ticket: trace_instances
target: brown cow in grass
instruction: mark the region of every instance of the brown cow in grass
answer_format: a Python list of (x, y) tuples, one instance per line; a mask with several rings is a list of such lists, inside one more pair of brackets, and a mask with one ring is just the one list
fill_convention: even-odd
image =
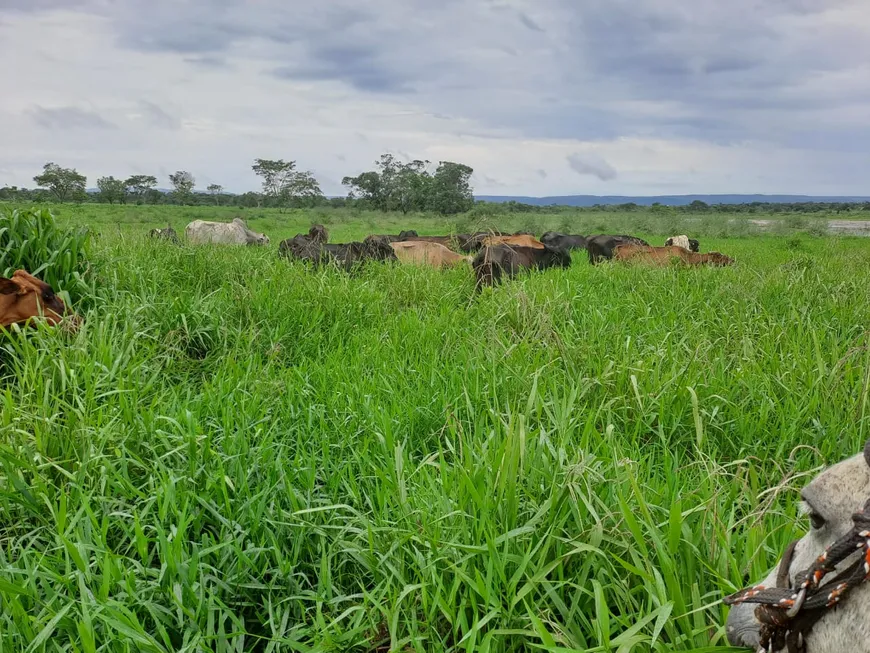
[(404, 242), (392, 242), (391, 246), (400, 262), (406, 264), (427, 265), (438, 268), (448, 267), (470, 262), (471, 256), (463, 256), (452, 251), (445, 246), (436, 242), (420, 241), (406, 241)]
[(67, 323), (73, 330), (79, 326), (81, 319), (76, 315), (68, 312), (66, 305), (55, 293), (50, 285), (33, 276), (24, 270), (16, 270), (11, 279), (0, 277), (0, 325), (23, 324), (39, 319), (43, 319), (52, 326), (59, 325), (66, 316), (69, 320)]
[(718, 252), (702, 253), (692, 252), (680, 246), (671, 246), (657, 247), (634, 245), (620, 245), (614, 249), (614, 259), (618, 261), (627, 261), (652, 264), (658, 266), (666, 266), (674, 262), (679, 262), (686, 265), (695, 266), (701, 265), (724, 266), (733, 264), (734, 260), (727, 256)]
[(500, 244), (504, 244), (514, 246), (528, 247), (538, 249), (544, 249), (545, 245), (533, 236), (526, 234), (521, 235), (499, 236), (488, 236), (483, 239), (483, 246), (492, 246)]
[(552, 267), (569, 267), (571, 263), (571, 257), (569, 253), (563, 250), (547, 247), (539, 248), (499, 244), (491, 246), (486, 246), (476, 255), (472, 263), (476, 275), (478, 291), (483, 285), (493, 285), (501, 280), (503, 276), (512, 277), (524, 270), (538, 269), (542, 270)]
[(454, 238), (450, 236), (418, 236), (406, 236), (402, 237), (397, 241), (391, 241), (394, 242), (426, 242), (439, 244), (445, 247), (449, 247), (456, 242)]

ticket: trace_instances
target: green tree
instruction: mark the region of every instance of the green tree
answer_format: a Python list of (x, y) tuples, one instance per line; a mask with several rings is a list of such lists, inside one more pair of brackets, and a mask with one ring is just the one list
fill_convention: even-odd
[(214, 183), (207, 186), (207, 190), (211, 196), (215, 199), (215, 203), (218, 204), (220, 203), (220, 195), (223, 191), (223, 186)]
[(375, 164), (378, 170), (364, 172), (355, 177), (343, 177), (342, 184), (350, 188), (349, 197), (362, 201), (374, 208), (384, 211), (400, 210), (406, 212), (425, 209), (431, 189), (432, 176), (427, 170), (429, 161), (416, 160), (406, 163), (399, 162), (392, 154), (383, 154)]
[(178, 171), (168, 176), (173, 187), (173, 193), (179, 202), (183, 204), (191, 199), (192, 192), (195, 186), (195, 179), (191, 173), (187, 171)]
[(284, 204), (309, 207), (316, 206), (323, 198), (323, 194), (318, 182), (311, 171), (294, 171), (282, 190), (281, 194), (281, 198)]
[(442, 161), (433, 175), (427, 205), (430, 210), (446, 215), (464, 212), (470, 210), (474, 202), (470, 181), (473, 169), (466, 165), (454, 162)]
[(342, 180), (342, 185), (349, 187), (349, 198), (353, 200), (358, 200), (374, 208), (383, 210), (384, 199), (383, 199), (384, 191), (379, 173), (375, 171), (367, 171), (355, 177), (345, 176)]
[(156, 177), (148, 175), (133, 175), (124, 182), (126, 186), (127, 192), (134, 196), (138, 204), (146, 202), (150, 193), (157, 185), (157, 181)]
[(311, 171), (296, 171), (296, 161), (272, 160), (256, 158), (252, 169), (256, 175), (262, 178), (262, 187), (264, 195), (278, 205), (313, 205), (322, 199), (323, 195), (318, 182)]
[(432, 187), (433, 178), (427, 170), (430, 161), (415, 160), (409, 163), (399, 166), (393, 185), (393, 193), (396, 199), (399, 210), (406, 214), (410, 211), (420, 211), (425, 210)]
[(255, 174), (262, 178), (262, 183), (263, 195), (276, 199), (280, 197), (291, 178), (295, 170), (295, 161), (273, 160), (269, 160), (257, 158), (252, 168)]
[(113, 205), (115, 202), (124, 203), (126, 192), (126, 183), (122, 180), (116, 179), (112, 176), (102, 177), (97, 180), (97, 185), (100, 192), (100, 199)]
[(261, 194), (249, 191), (237, 197), (238, 206), (241, 208), (257, 208), (261, 206), (262, 202), (262, 196)]
[(73, 168), (63, 168), (53, 162), (49, 162), (44, 165), (42, 174), (34, 177), (34, 181), (38, 186), (48, 189), (59, 203), (72, 199), (76, 199), (85, 194), (86, 177)]

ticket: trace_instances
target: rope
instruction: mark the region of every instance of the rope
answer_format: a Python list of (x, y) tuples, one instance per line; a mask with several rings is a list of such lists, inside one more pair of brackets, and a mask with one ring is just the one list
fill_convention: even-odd
[[(762, 650), (771, 653), (785, 649), (790, 653), (803, 653), (805, 649), (805, 636), (826, 611), (837, 606), (850, 591), (870, 578), (870, 499), (861, 512), (852, 515), (853, 527), (849, 532), (826, 549), (804, 573), (797, 576), (801, 579), (794, 589), (789, 587), (788, 573), (797, 542), (792, 542), (786, 551), (777, 573), (777, 588), (767, 588), (760, 585), (744, 589), (723, 599), (727, 605), (750, 603), (758, 604), (755, 614), (761, 623), (760, 634)], [(824, 584), (820, 582), (841, 563), (859, 550), (862, 555), (858, 560)], [(870, 441), (865, 450), (865, 458), (870, 452)]]

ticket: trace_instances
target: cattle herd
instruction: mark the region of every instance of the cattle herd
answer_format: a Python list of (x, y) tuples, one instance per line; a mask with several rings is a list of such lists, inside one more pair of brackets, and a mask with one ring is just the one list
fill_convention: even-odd
[[(529, 232), (506, 233), (492, 231), (442, 236), (419, 236), (416, 231), (403, 231), (397, 235), (370, 235), (361, 242), (329, 243), (327, 230), (321, 225), (313, 225), (307, 234), (300, 234), (280, 242), (278, 249), (280, 257), (305, 261), (315, 266), (330, 264), (348, 271), (367, 261), (395, 261), (405, 264), (427, 265), (439, 268), (470, 264), (475, 273), (478, 288), (495, 284), (522, 271), (571, 266), (571, 250), (586, 250), (593, 266), (602, 260), (632, 261), (664, 266), (674, 261), (687, 265), (731, 265), (734, 260), (718, 252), (700, 254), (698, 241), (679, 236), (668, 239), (664, 247), (654, 247), (636, 237), (625, 235), (599, 235), (587, 237), (546, 231), (539, 240)], [(11, 279), (0, 278), (0, 326), (29, 323), (34, 318), (43, 317), (51, 324), (58, 324), (67, 316), (65, 323), (75, 330), (81, 318), (71, 313), (49, 285), (32, 276), (25, 270), (18, 270)], [(266, 235), (250, 230), (242, 219), (236, 217), (231, 223), (224, 223), (196, 220), (187, 225), (184, 235), (190, 244), (208, 244), (267, 245), (270, 241)], [(152, 238), (180, 244), (179, 234), (170, 226), (164, 229), (152, 229), (148, 234)]]
[[(315, 266), (331, 264), (348, 271), (366, 261), (397, 261), (401, 263), (427, 265), (440, 268), (470, 263), (475, 273), (478, 288), (493, 284), (526, 270), (571, 266), (571, 250), (586, 250), (590, 263), (594, 265), (603, 260), (628, 261), (663, 266), (675, 261), (690, 266), (705, 265), (723, 266), (733, 264), (733, 259), (719, 252), (699, 253), (699, 242), (684, 235), (668, 238), (663, 247), (656, 247), (637, 237), (626, 235), (603, 235), (585, 236), (546, 231), (539, 240), (530, 232), (505, 233), (493, 231), (437, 236), (419, 236), (416, 231), (402, 231), (398, 235), (372, 234), (360, 242), (329, 243), (327, 230), (321, 225), (313, 225), (309, 232), (281, 241), (278, 248), (280, 256), (307, 262)], [(270, 242), (266, 235), (252, 231), (239, 217), (229, 223), (208, 222), (199, 220), (189, 223), (184, 232), (190, 243), (252, 244), (264, 245)], [(179, 242), (178, 236), (171, 226), (166, 229), (155, 229), (149, 234), (153, 237)]]

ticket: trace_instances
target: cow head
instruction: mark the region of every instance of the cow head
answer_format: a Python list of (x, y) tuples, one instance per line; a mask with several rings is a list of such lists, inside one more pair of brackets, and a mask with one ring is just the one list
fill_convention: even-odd
[(24, 270), (17, 270), (10, 279), (0, 277), (0, 325), (25, 324), (34, 319), (45, 319), (50, 325), (59, 325), (66, 315), (69, 319), (68, 324), (74, 331), (82, 320), (74, 314), (68, 314), (67, 308), (61, 298), (57, 296), (51, 286), (31, 275)]
[[(851, 515), (861, 510), (870, 497), (870, 441), (867, 441), (863, 452), (833, 465), (816, 476), (801, 492), (803, 512), (807, 514), (810, 528), (806, 535), (797, 542), (786, 576), (793, 584), (797, 576), (806, 571), (824, 550), (849, 531), (853, 524)], [(759, 629), (761, 625), (755, 614), (756, 606), (750, 602), (733, 606), (726, 621), (726, 635), (730, 644), (734, 646), (757, 647), (759, 643)], [(846, 598), (838, 608), (840, 612), (852, 611), (840, 624), (841, 628), (853, 620), (860, 624), (866, 623), (866, 604), (861, 605), (858, 598)], [(781, 560), (766, 578), (757, 584), (770, 588), (776, 586)], [(814, 633), (824, 626), (824, 619), (814, 627)], [(838, 572), (850, 562), (848, 558), (837, 568)], [(812, 647), (812, 638), (806, 650), (819, 650)]]
[(562, 248), (545, 245), (541, 259), (541, 263), (540, 267), (561, 267), (565, 268), (570, 267), (572, 260), (570, 252)]
[(703, 262), (710, 265), (719, 266), (725, 266), (732, 265), (736, 262), (732, 258), (719, 252), (709, 252), (709, 253), (699, 255), (703, 258)]
[(328, 233), (325, 227), (319, 224), (314, 224), (316, 225), (312, 225), (308, 233), (308, 237), (313, 241), (319, 243), (324, 243), (328, 242)]
[(366, 238), (363, 244), (366, 257), (381, 261), (392, 260), (397, 260), (395, 253), (388, 239), (382, 236), (373, 235)]

